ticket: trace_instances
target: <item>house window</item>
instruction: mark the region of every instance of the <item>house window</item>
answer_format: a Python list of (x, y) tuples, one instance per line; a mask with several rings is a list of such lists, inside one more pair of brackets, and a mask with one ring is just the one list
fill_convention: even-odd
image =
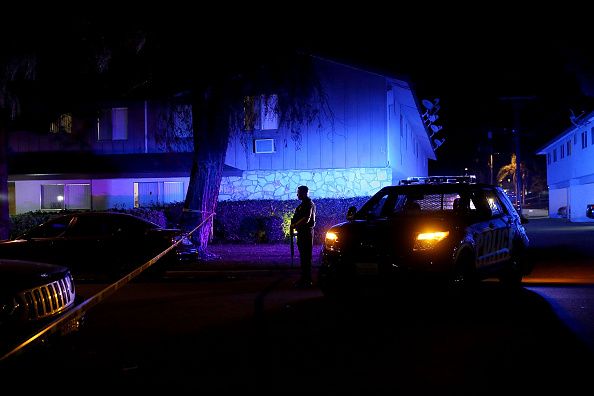
[(556, 162), (557, 160), (557, 151), (555, 148), (553, 151), (553, 162)]
[(113, 108), (112, 111), (112, 140), (126, 140), (128, 136), (128, 108)]
[(72, 133), (72, 113), (66, 113), (59, 115), (58, 119), (50, 123), (50, 133)]
[(586, 148), (587, 146), (587, 132), (585, 131), (581, 133), (582, 144), (582, 148)]
[(180, 202), (184, 201), (184, 187), (183, 182), (134, 182), (134, 208), (143, 207)]
[(278, 95), (260, 95), (258, 96), (246, 96), (244, 99), (244, 112), (243, 127), (245, 131), (264, 130), (269, 130), (278, 129), (279, 124), (278, 113)]
[(549, 164), (550, 166), (551, 162), (551, 154), (549, 153), (547, 153), (547, 164)]
[(254, 139), (254, 153), (273, 153), (275, 152), (275, 148), (274, 139)]
[(97, 132), (98, 140), (126, 140), (128, 137), (128, 108), (113, 108), (101, 111), (97, 121)]
[(566, 145), (567, 147), (567, 156), (570, 156), (571, 154), (571, 140), (569, 140)]
[(91, 209), (91, 193), (90, 184), (49, 184), (41, 185), (41, 210), (47, 210), (81, 209)]
[(562, 144), (560, 147), (560, 157), (562, 160), (565, 156), (565, 145)]

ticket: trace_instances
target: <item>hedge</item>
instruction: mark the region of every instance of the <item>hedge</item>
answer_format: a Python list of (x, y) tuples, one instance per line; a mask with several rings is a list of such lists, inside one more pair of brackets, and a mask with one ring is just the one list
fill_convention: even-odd
[[(213, 226), (213, 243), (275, 243), (288, 241), (290, 221), (295, 209), (300, 204), (299, 200), (280, 201), (274, 200), (246, 200), (242, 201), (223, 201), (218, 203)], [(359, 208), (370, 197), (356, 197), (354, 198), (335, 198), (314, 199), (317, 214), (315, 231), (314, 235), (315, 243), (321, 243), (327, 230), (333, 225), (345, 221), (348, 207), (353, 206)], [(164, 227), (174, 228), (179, 226), (183, 203), (176, 203), (168, 205), (145, 208), (123, 209), (110, 209), (113, 211), (129, 213), (151, 221)], [(16, 237), (34, 226), (47, 221), (54, 217), (71, 211), (50, 212), (34, 211), (16, 215), (11, 215), (11, 238)]]

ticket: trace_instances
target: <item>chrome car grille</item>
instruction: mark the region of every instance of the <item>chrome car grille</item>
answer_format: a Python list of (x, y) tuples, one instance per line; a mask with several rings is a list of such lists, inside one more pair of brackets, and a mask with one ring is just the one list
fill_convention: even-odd
[(20, 304), (24, 304), (26, 313), (26, 318), (31, 321), (43, 319), (54, 315), (65, 310), (73, 304), (75, 300), (75, 294), (74, 285), (71, 276), (69, 275), (61, 279), (41, 286), (39, 286), (19, 293)]

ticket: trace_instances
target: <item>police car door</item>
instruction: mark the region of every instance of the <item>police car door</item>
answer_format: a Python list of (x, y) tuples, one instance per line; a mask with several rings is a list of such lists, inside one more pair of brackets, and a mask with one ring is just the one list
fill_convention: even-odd
[(483, 196), (479, 199), (484, 199), (490, 210), (491, 214), (481, 222), (479, 228), (479, 234), (475, 241), (477, 249), (477, 267), (483, 270), (487, 270), (500, 265), (504, 262), (509, 259), (510, 251), (510, 236), (511, 224), (510, 219), (495, 191), (488, 189), (483, 189)]

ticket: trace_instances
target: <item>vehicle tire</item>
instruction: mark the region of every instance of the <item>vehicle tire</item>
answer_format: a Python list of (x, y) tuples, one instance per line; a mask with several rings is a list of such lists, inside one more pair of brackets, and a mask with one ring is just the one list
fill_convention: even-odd
[(448, 287), (456, 294), (463, 293), (468, 293), (476, 290), (479, 280), (477, 275), (475, 261), (473, 255), (469, 253), (462, 253), (459, 257), (457, 262), (456, 262), (454, 274), (450, 278)]
[(510, 259), (505, 265), (499, 277), (500, 283), (504, 286), (508, 288), (519, 288), (522, 283), (523, 273), (523, 268), (521, 262), (521, 256), (518, 252), (514, 253)]

